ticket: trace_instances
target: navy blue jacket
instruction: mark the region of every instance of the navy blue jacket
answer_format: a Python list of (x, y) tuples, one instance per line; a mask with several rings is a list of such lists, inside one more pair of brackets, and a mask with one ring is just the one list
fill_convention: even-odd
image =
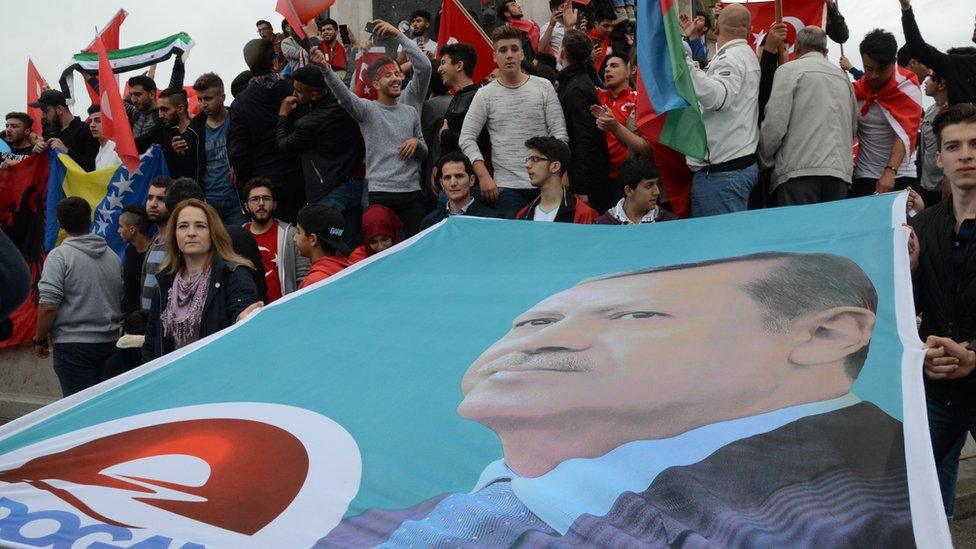
[[(215, 256), (211, 271), (210, 284), (202, 315), (199, 333), (200, 339), (208, 336), (234, 324), (239, 314), (246, 308), (259, 300), (250, 268), (239, 265), (228, 263)], [(164, 308), (174, 281), (174, 275), (165, 273), (157, 273), (157, 289), (152, 301), (142, 353), (144, 363), (176, 350), (172, 340), (164, 335), (160, 316)]]

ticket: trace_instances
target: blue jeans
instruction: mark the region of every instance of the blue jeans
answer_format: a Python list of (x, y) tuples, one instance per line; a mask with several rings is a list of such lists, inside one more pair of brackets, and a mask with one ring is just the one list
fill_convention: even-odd
[(954, 510), (955, 493), (960, 453), (965, 442), (967, 432), (976, 436), (976, 407), (947, 403), (927, 396), (927, 404), (928, 420), (933, 451), (943, 502), (947, 517), (952, 517)]
[(116, 350), (115, 341), (101, 343), (55, 343), (53, 347), (53, 365), (61, 386), (63, 396), (68, 396), (99, 383), (102, 379), (102, 374), (104, 363)]
[(748, 167), (738, 170), (719, 172), (709, 172), (704, 169), (700, 170), (694, 174), (691, 198), (691, 217), (703, 217), (747, 210), (749, 197), (753, 190), (758, 185), (758, 164), (754, 164)]
[(537, 197), (540, 191), (534, 189), (521, 189), (499, 188), (499, 196), (496, 208), (503, 219), (514, 219), (519, 210), (520, 210)]
[(353, 179), (338, 185), (326, 196), (317, 202), (335, 209), (342, 213), (353, 209), (364, 210), (367, 206), (367, 200), (363, 181)]
[(212, 206), (217, 211), (225, 225), (243, 226), (249, 220), (242, 209), (240, 201), (235, 198), (231, 199), (208, 199), (205, 201)]

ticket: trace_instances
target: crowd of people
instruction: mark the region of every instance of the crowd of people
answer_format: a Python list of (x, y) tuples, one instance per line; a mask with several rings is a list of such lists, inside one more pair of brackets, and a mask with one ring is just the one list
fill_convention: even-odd
[[(500, 0), (492, 17), (482, 18), (491, 40), (493, 59), (478, 58), (474, 47), (463, 43), (438, 44), (429, 34), (435, 19), (423, 9), (410, 13), (408, 30), (377, 19), (364, 43), (333, 19), (313, 19), (301, 40), (284, 22), (280, 34), (265, 19), (256, 23), (257, 36), (242, 47), (247, 69), (232, 79), (229, 107), (223, 78), (209, 71), (193, 80), (200, 113), (192, 117), (183, 87), (186, 70), (178, 57), (168, 86), (161, 91), (147, 74), (128, 79), (127, 115), (140, 153), (155, 144), (163, 149), (171, 176), (152, 180), (145, 206), (127, 206), (119, 221), (119, 235), (128, 244), (122, 266), (101, 237), (89, 233), (92, 210), (85, 200), (71, 196), (57, 204), (57, 219), (68, 238), (48, 255), (39, 284), (39, 315), (33, 344), (43, 357), (53, 344), (54, 367), (66, 396), (240, 322), (257, 308), (324, 279), (454, 215), (587, 224), (633, 225), (669, 221), (683, 215), (661, 181), (691, 169), (690, 216), (699, 218), (763, 207), (811, 204), (906, 189), (910, 191), (911, 256), (922, 337), (927, 339), (926, 382), (932, 438), (947, 511), (951, 517), (956, 465), (966, 432), (976, 432), (976, 238), (976, 48), (966, 45), (943, 52), (924, 42), (909, 0), (888, 0), (900, 11), (906, 42), (900, 48), (892, 32), (876, 28), (859, 45), (861, 70), (845, 56), (838, 67), (827, 60), (828, 40), (847, 42), (850, 31), (834, 0), (826, 0), (827, 28), (809, 26), (796, 33), (793, 60), (781, 62), (788, 26), (757, 29), (743, 5), (694, 11), (681, 19), (686, 58), (704, 125), (709, 154), (676, 168), (635, 128), (637, 40), (634, 0), (550, 1), (550, 19), (541, 25), (526, 19), (517, 0)], [(43, 113), (44, 135), (33, 134), (31, 116), (16, 111), (6, 115), (4, 170), (28, 156), (51, 150), (66, 153), (87, 171), (120, 163), (112, 142), (102, 136), (98, 106), (88, 109), (87, 123), (71, 112), (63, 92), (47, 89), (33, 105)], [(387, 51), (354, 74), (355, 54), (380, 46)], [(494, 67), (483, 83), (472, 80), (477, 66)], [(754, 50), (747, 40), (758, 33), (765, 38)], [(935, 101), (923, 112), (923, 93)], [(376, 98), (357, 92), (364, 84)]]

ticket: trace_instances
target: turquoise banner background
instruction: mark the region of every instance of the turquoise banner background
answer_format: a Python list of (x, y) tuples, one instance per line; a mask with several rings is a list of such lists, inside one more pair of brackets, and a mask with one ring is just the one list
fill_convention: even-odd
[(836, 253), (856, 261), (873, 280), (879, 295), (878, 321), (867, 362), (853, 392), (901, 420), (901, 353), (894, 314), (892, 205), (896, 194), (807, 207), (774, 209), (696, 220), (637, 226), (586, 226), (474, 219), (452, 219), (403, 248), (315, 290), (266, 309), (216, 341), (169, 364), (0, 441), (0, 454), (47, 438), (128, 415), (200, 403), (249, 401), (287, 404), (314, 410), (338, 422), (357, 440), (363, 457), (362, 486), (347, 515), (356, 515), (369, 508), (404, 508), (443, 492), (470, 491), (485, 465), (501, 457), (501, 447), (493, 431), (458, 416), (455, 409), (461, 400), (460, 378), (474, 359), (509, 329), (513, 318), (542, 299), (590, 277), (634, 269), (769, 251)]

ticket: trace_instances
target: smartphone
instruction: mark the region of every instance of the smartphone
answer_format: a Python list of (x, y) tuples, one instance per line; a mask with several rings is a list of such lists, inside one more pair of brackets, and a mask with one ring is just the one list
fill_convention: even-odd
[(339, 27), (339, 31), (340, 39), (341, 43), (345, 45), (350, 45), (349, 27), (345, 24), (340, 24)]
[(367, 22), (365, 26), (365, 32), (371, 34), (374, 32), (375, 28), (375, 23), (373, 22)]

